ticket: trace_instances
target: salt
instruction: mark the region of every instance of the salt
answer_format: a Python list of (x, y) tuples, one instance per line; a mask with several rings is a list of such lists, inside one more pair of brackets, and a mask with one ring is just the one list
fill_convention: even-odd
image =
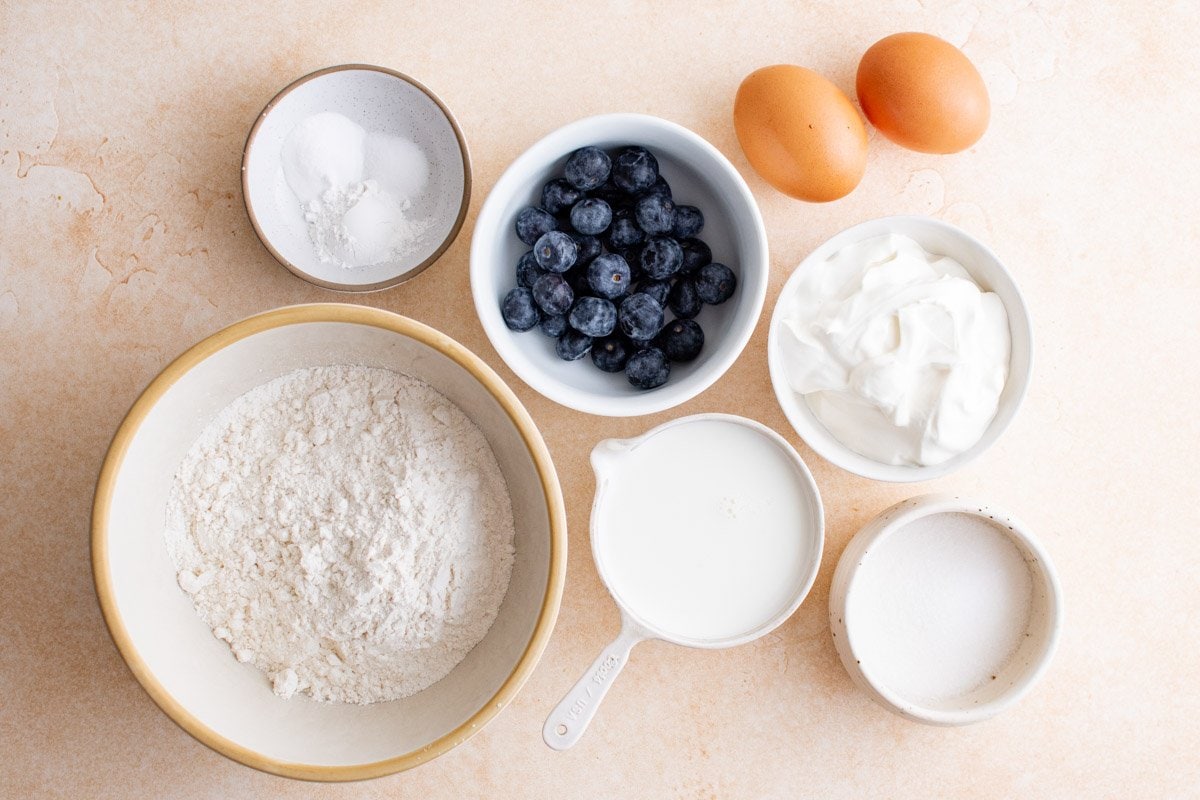
[(1020, 550), (992, 521), (965, 513), (940, 513), (922, 517), (889, 534), (868, 551), (856, 575), (845, 613), (855, 623), (855, 647), (864, 669), (877, 681), (903, 698), (934, 703), (961, 697), (996, 679), (1020, 646), (1029, 625), (1033, 592), (1032, 575)]
[(282, 145), (281, 160), (284, 179), (299, 203), (317, 256), (322, 262), (335, 263), (344, 268), (370, 266), (411, 255), (429, 224), (412, 217), (412, 203), (428, 184), (430, 169), (426, 155), (414, 142), (385, 132), (369, 132), (345, 116), (332, 112), (323, 112), (306, 117), (292, 129)]

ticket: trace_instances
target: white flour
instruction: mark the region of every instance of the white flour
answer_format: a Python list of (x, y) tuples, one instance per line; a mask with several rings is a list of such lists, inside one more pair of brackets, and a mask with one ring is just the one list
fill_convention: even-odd
[(252, 390), (233, 402), (209, 424), (181, 463), (167, 506), (166, 540), (183, 590), (191, 596), (198, 614), (239, 658), (263, 670), (281, 697), (303, 692), (318, 700), (366, 704), (409, 696), (444, 678), (489, 631), (506, 592), (512, 569), (514, 528), (511, 505), (502, 473), (482, 432), (452, 403), (426, 383), (388, 370), (354, 366), (299, 369)]

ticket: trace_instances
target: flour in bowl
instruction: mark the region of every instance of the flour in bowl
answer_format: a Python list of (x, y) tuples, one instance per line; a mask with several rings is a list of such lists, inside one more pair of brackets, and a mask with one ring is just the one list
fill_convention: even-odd
[(229, 644), (236, 658), (261, 668), (282, 698), (302, 692), (318, 700), (365, 704), (409, 696), (444, 678), (490, 630), (507, 590), (514, 558), (514, 526), (510, 497), (496, 458), (482, 432), (460, 409), (426, 383), (388, 370), (355, 365), (294, 370), (236, 399), (210, 423), (182, 460), (167, 504), (166, 540), (181, 586), (215, 635)]

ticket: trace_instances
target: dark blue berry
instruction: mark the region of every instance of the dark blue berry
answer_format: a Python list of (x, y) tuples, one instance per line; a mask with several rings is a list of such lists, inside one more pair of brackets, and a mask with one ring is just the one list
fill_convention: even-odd
[(609, 179), (601, 186), (589, 192), (588, 196), (594, 197), (606, 201), (614, 210), (614, 215), (617, 210), (630, 207), (632, 198), (614, 183), (610, 175)]
[(591, 352), (593, 364), (604, 372), (617, 373), (623, 370), (628, 359), (629, 351), (619, 336), (612, 336), (594, 342)]
[(574, 304), (568, 316), (570, 326), (582, 333), (595, 337), (601, 337), (608, 336), (615, 328), (617, 315), (616, 308), (610, 300), (596, 297), (580, 297)]
[(703, 305), (698, 293), (695, 281), (689, 278), (681, 277), (674, 284), (671, 289), (667, 304), (670, 309), (678, 318), (691, 319), (699, 314)]
[(618, 212), (613, 221), (606, 237), (606, 243), (610, 249), (620, 251), (638, 245), (644, 241), (645, 235), (629, 212), (622, 213)]
[(651, 347), (637, 352), (628, 359), (625, 370), (629, 382), (638, 389), (652, 389), (662, 385), (668, 381), (671, 369), (669, 361), (663, 351), (655, 347)]
[(578, 250), (576, 262), (576, 266), (586, 266), (594, 259), (601, 254), (603, 247), (599, 237), (580, 234), (575, 234), (571, 236), (575, 240)]
[(543, 315), (538, 325), (539, 330), (547, 336), (556, 338), (564, 332), (568, 327), (568, 323), (566, 315), (561, 314), (557, 315)]
[(650, 187), (643, 191), (640, 196), (659, 196), (668, 199), (672, 199), (672, 193), (669, 184), (660, 174), (650, 186)]
[(680, 271), (684, 274), (691, 274), (712, 261), (711, 249), (701, 240), (694, 238), (686, 238), (679, 242), (683, 252), (684, 260)]
[(587, 268), (587, 284), (592, 293), (602, 298), (615, 299), (629, 293), (632, 280), (630, 267), (622, 256), (612, 253), (598, 256)]
[(535, 242), (533, 251), (538, 265), (549, 272), (561, 273), (567, 271), (576, 261), (578, 254), (578, 247), (569, 234), (555, 230), (544, 234)]
[(509, 291), (502, 300), (501, 306), (502, 316), (507, 327), (515, 331), (527, 331), (536, 325), (540, 319), (531, 290), (524, 287), (516, 287)]
[(563, 360), (574, 361), (581, 358), (589, 352), (592, 346), (592, 337), (569, 328), (558, 337), (555, 347), (556, 354)]
[(662, 306), (650, 295), (642, 293), (636, 293), (627, 297), (622, 301), (618, 310), (618, 319), (622, 332), (631, 339), (640, 340), (651, 339), (662, 327), (664, 315)]
[(638, 226), (648, 234), (663, 234), (670, 233), (674, 225), (675, 206), (669, 197), (658, 195), (649, 195), (640, 198), (635, 205), (635, 215)]
[(557, 229), (558, 224), (553, 215), (543, 209), (535, 207), (524, 207), (517, 215), (515, 225), (518, 238), (527, 245), (532, 246), (546, 233)]
[(570, 308), (574, 300), (574, 293), (568, 282), (563, 276), (553, 273), (548, 273), (537, 279), (532, 288), (532, 297), (537, 306), (546, 314), (551, 316), (565, 314)]
[(518, 285), (527, 288), (531, 288), (536, 279), (546, 272), (537, 265), (536, 258), (531, 250), (521, 256), (517, 264), (516, 272)]
[(646, 279), (637, 284), (636, 291), (648, 294), (656, 300), (660, 306), (666, 307), (671, 287), (671, 282), (666, 279), (655, 280), (653, 279)]
[(558, 215), (567, 211), (582, 198), (582, 192), (573, 186), (566, 179), (558, 178), (546, 183), (542, 191), (541, 202), (542, 208), (554, 215)]
[(571, 209), (570, 214), (571, 225), (577, 232), (587, 235), (598, 235), (608, 228), (612, 220), (612, 210), (608, 203), (601, 199), (595, 198), (586, 198), (576, 203)]
[(585, 191), (596, 189), (605, 183), (609, 176), (612, 165), (610, 157), (602, 150), (593, 146), (588, 146), (574, 151), (567, 159), (564, 170), (565, 179), (575, 188)]
[(679, 319), (667, 324), (656, 339), (656, 345), (662, 350), (669, 360), (677, 362), (691, 361), (699, 355), (704, 343), (704, 335), (700, 325), (691, 319)]
[(671, 232), (676, 239), (683, 239), (697, 236), (704, 227), (704, 218), (702, 213), (697, 207), (689, 205), (680, 205), (675, 207), (674, 223)]
[(632, 194), (639, 193), (651, 187), (659, 176), (657, 160), (649, 151), (642, 147), (634, 146), (621, 151), (611, 165), (614, 183), (623, 190)]
[(680, 245), (673, 239), (665, 236), (652, 236), (647, 241), (640, 255), (640, 265), (644, 273), (649, 277), (655, 279), (665, 279), (679, 271), (683, 263), (683, 252)]
[(697, 293), (703, 302), (712, 305), (723, 303), (733, 295), (737, 285), (737, 278), (730, 268), (720, 263), (711, 263), (700, 268), (697, 272), (695, 278)]

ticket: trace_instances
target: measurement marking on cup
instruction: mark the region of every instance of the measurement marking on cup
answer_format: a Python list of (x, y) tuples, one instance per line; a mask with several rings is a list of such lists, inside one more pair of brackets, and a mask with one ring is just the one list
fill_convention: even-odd
[[(614, 670), (620, 663), (620, 659), (615, 655), (610, 655), (598, 666), (590, 681), (601, 687), (608, 681)], [(592, 686), (584, 685), (587, 697), (579, 697), (573, 702), (568, 710), (567, 716), (572, 721), (576, 721), (581, 714), (588, 708), (595, 696)]]

